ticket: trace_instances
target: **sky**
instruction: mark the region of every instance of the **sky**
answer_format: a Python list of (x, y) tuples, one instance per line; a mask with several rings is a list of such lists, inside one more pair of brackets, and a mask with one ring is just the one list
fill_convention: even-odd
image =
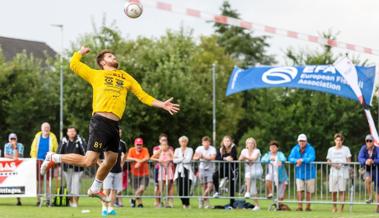
[[(164, 34), (168, 29), (177, 30), (181, 27), (193, 31), (194, 37), (213, 33), (212, 24), (203, 20), (175, 13), (162, 11), (149, 6), (153, 0), (140, 0), (145, 7), (143, 14), (139, 19), (131, 19), (125, 16), (123, 12), (124, 0), (6, 0), (0, 0), (0, 36), (40, 41), (45, 42), (55, 50), (59, 52), (61, 48), (61, 34), (59, 29), (50, 24), (64, 24), (63, 39), (64, 50), (70, 48), (71, 43), (77, 41), (79, 37), (87, 33), (93, 32), (93, 24), (100, 27), (105, 16), (107, 25), (114, 21), (125, 38), (133, 39), (139, 36), (158, 37)], [(241, 19), (256, 23), (314, 35), (330, 30), (338, 35), (339, 40), (379, 50), (379, 15), (378, 11), (379, 1), (375, 0), (260, 0), (229, 0), (231, 6), (241, 14)], [(284, 51), (288, 48), (292, 48), (312, 52), (320, 48), (318, 45), (299, 40), (286, 38), (282, 36), (273, 35), (269, 40), (270, 46), (268, 52), (276, 57), (280, 64), (285, 64)], [(175, 7), (198, 9), (212, 14), (219, 14), (219, 9), (222, 4), (223, 0), (160, 0), (171, 4)], [(354, 55), (369, 59), (371, 63), (375, 64), (379, 63), (379, 56), (356, 54)], [(259, 31), (254, 35), (263, 35)], [(346, 52), (338, 49), (337, 52)]]

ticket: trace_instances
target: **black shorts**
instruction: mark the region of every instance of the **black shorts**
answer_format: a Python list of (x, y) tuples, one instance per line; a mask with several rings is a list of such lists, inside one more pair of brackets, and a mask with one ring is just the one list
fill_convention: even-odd
[(89, 130), (89, 137), (87, 150), (94, 151), (99, 153), (105, 151), (110, 151), (118, 153), (119, 141), (120, 141), (119, 130), (119, 122), (107, 118), (100, 115), (95, 115), (90, 119)]

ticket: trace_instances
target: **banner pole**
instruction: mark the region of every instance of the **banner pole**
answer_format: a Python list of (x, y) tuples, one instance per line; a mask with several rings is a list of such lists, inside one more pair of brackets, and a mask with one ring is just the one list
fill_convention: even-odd
[(213, 63), (212, 66), (212, 85), (213, 83), (212, 92), (212, 109), (213, 122), (212, 120), (213, 131), (212, 138), (213, 142), (212, 142), (214, 146), (216, 143), (216, 63)]

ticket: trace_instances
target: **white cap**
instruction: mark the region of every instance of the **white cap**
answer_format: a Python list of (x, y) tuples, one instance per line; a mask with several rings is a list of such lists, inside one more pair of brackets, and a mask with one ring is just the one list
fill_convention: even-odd
[(297, 141), (307, 141), (307, 138), (305, 134), (300, 134), (297, 139)]
[(11, 135), (10, 133), (8, 139), (11, 140), (13, 138), (17, 139), (17, 135), (15, 133), (11, 133)]

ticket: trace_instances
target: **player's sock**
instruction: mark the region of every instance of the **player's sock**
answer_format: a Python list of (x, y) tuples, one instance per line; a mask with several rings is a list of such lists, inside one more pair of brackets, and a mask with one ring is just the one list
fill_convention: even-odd
[(52, 160), (56, 163), (61, 163), (61, 154), (53, 154), (52, 156)]
[(98, 180), (96, 178), (90, 188), (91, 191), (95, 193), (99, 192), (101, 189), (103, 182), (104, 181), (100, 181)]

